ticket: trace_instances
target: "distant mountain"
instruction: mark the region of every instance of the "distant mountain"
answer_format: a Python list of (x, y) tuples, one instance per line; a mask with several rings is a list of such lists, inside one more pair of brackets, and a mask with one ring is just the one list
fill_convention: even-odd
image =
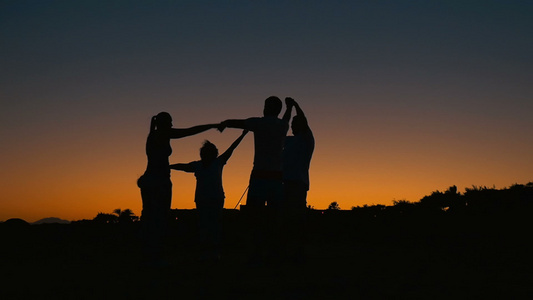
[(6, 220), (7, 221), (0, 223), (6, 226), (21, 227), (29, 226), (29, 223), (26, 221), (22, 219), (18, 218), (13, 218)]
[(48, 217), (50, 218), (44, 218), (35, 222), (31, 223), (36, 225), (43, 224), (49, 224), (53, 223), (64, 224), (68, 224), (71, 222), (69, 221), (58, 218), (52, 217)]

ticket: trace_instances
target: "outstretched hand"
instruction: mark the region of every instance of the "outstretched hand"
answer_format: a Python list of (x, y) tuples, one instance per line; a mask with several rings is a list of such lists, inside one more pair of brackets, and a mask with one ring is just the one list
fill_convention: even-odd
[(223, 132), (227, 126), (226, 121), (224, 121), (222, 122), (216, 125), (218, 126), (216, 127), (219, 132)]

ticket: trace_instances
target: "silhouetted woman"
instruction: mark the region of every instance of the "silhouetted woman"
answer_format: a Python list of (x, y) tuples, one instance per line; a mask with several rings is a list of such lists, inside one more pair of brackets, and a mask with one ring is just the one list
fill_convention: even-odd
[(168, 215), (171, 206), (172, 184), (170, 178), (169, 157), (172, 153), (172, 149), (170, 145), (170, 139), (177, 139), (197, 134), (212, 128), (217, 128), (220, 124), (215, 124), (201, 125), (184, 129), (172, 128), (172, 118), (168, 112), (162, 112), (151, 118), (150, 132), (146, 144), (146, 152), (148, 161), (146, 171), (138, 180), (138, 186), (140, 187), (143, 207), (141, 218), (142, 224), (142, 236), (144, 244), (143, 251), (145, 262), (149, 264), (157, 264), (161, 263), (162, 243), (165, 232)]

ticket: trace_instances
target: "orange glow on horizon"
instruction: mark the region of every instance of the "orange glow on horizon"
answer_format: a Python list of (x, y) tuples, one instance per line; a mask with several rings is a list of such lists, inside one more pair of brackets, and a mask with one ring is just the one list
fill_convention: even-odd
[[(350, 209), (354, 206), (380, 204), (389, 205), (395, 200), (417, 201), (435, 190), (443, 190), (452, 185), (457, 185), (460, 191), (472, 185), (495, 185), (500, 188), (530, 181), (527, 165), (521, 164), (519, 157), (502, 162), (485, 163), (494, 154), (487, 154), (476, 157), (446, 151), (452, 147), (462, 147), (460, 141), (442, 148), (427, 142), (422, 148), (409, 143), (409, 136), (404, 137), (405, 143), (394, 143), (394, 148), (389, 150), (382, 148), (391, 143), (373, 141), (373, 135), (361, 136), (353, 141), (339, 139), (318, 128), (314, 130), (317, 143), (311, 166), (311, 188), (308, 195), (308, 204), (317, 209), (325, 209), (332, 201), (337, 201), (342, 209)], [(134, 141), (112, 140), (104, 136), (100, 138), (106, 142), (94, 141), (101, 146), (96, 151), (86, 150), (89, 143), (50, 146), (39, 150), (39, 156), (25, 152), (20, 153), (21, 157), (5, 163), (6, 168), (21, 160), (8, 176), (3, 175), (3, 199), (1, 203), (0, 220), (18, 217), (31, 222), (47, 217), (57, 217), (69, 220), (92, 219), (98, 212), (111, 213), (115, 208), (130, 209), (137, 215), (141, 214), (141, 197), (135, 181), (144, 171), (146, 160), (144, 152), (144, 137), (140, 134)], [(252, 165), (253, 151), (252, 137), (248, 136), (235, 151), (225, 168), (223, 181), (226, 195), (225, 208), (234, 208), (247, 186)], [(204, 139), (209, 139), (223, 151), (241, 131), (229, 129), (221, 134), (215, 131), (171, 142), (174, 152), (170, 159), (172, 163), (193, 161), (198, 159), (198, 149)], [(195, 176), (191, 174), (172, 170), (173, 192), (172, 208), (189, 209), (194, 208)], [(59, 155), (57, 149), (69, 154)], [(361, 146), (362, 141), (368, 142), (365, 147)], [(245, 196), (240, 204), (247, 203)], [(369, 144), (375, 146), (371, 149), (366, 148)], [(516, 148), (519, 153), (524, 149)]]

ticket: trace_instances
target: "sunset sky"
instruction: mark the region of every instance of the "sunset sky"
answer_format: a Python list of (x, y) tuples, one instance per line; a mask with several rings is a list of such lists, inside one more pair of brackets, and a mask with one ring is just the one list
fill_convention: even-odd
[[(146, 169), (145, 143), (151, 117), (163, 110), (172, 114), (175, 127), (181, 128), (233, 118), (261, 116), (264, 99), (272, 95), (294, 98), (305, 111), (316, 140), (308, 204), (323, 210), (334, 200), (344, 209), (366, 204), (392, 204), (393, 200), (419, 201), (423, 196), (456, 184), (461, 192), (472, 185), (502, 188), (533, 180), (533, 1), (130, 1), (39, 1), (9, 0), (0, 2), (0, 221), (17, 217), (32, 222), (49, 216), (70, 220), (92, 219), (97, 213), (129, 208), (141, 215), (141, 197), (135, 181)], [(248, 135), (223, 170), (227, 209), (235, 206), (247, 186), (253, 158), (252, 135)], [(209, 139), (223, 152), (241, 132), (229, 128), (221, 134), (214, 130), (192, 137), (172, 141), (171, 163), (197, 161), (202, 140)], [(194, 208), (195, 176), (173, 171), (173, 208)]]

